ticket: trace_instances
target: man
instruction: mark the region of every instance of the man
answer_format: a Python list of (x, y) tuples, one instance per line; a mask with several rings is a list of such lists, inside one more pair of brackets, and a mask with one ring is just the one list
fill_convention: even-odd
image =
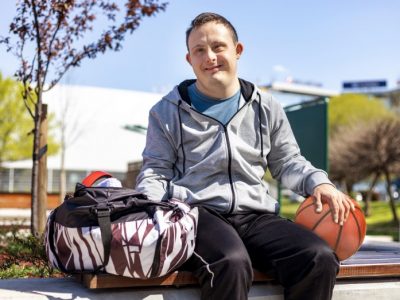
[(237, 77), (237, 62), (243, 52), (243, 46), (238, 40), (236, 30), (224, 17), (211, 13), (202, 13), (194, 19), (186, 34), (188, 52), (186, 58), (196, 76), (196, 80), (183, 81), (150, 110), (146, 147), (143, 153), (144, 163), (137, 181), (137, 189), (155, 200), (177, 198), (200, 207), (200, 212), (195, 252), (183, 268), (193, 271), (198, 278), (202, 288), (202, 299), (246, 299), (252, 282), (252, 266), (260, 271), (272, 274), (284, 286), (285, 299), (330, 299), (339, 265), (336, 257), (328, 245), (312, 233), (277, 215), (279, 207), (276, 200), (270, 196), (263, 177), (268, 167), (275, 178), (294, 191), (303, 195), (314, 195), (317, 212), (321, 210), (322, 202), (328, 202), (332, 208), (334, 221), (342, 224), (353, 207), (351, 201), (333, 186), (323, 171), (316, 169), (301, 156), (283, 109), (271, 96), (259, 90), (252, 84)]

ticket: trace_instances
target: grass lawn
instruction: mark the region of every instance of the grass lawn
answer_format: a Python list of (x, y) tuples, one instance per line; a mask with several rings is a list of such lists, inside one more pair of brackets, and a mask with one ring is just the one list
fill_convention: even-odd
[[(376, 201), (371, 203), (371, 216), (367, 217), (367, 235), (384, 235), (391, 236), (395, 241), (399, 241), (399, 232), (400, 228), (393, 224), (393, 217), (388, 202)], [(300, 203), (292, 203), (287, 199), (283, 199), (281, 207), (281, 215), (285, 217), (293, 220), (297, 209)], [(398, 216), (400, 216), (400, 201), (397, 201), (396, 205), (397, 211)], [(360, 204), (363, 206), (363, 203)]]
[(58, 271), (52, 268), (48, 264), (47, 259), (42, 239), (39, 239), (30, 235), (20, 233), (20, 232), (16, 226), (11, 232), (0, 228), (0, 279), (19, 278), (46, 277), (64, 277), (64, 275)]

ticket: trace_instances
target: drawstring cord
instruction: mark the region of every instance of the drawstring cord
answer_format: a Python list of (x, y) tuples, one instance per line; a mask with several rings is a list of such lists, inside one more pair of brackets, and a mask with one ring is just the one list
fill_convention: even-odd
[(259, 107), (258, 106), (259, 120), (259, 130), (261, 146), (261, 156), (263, 159), (264, 155), (264, 147), (263, 142), (262, 125), (262, 113), (261, 115), (262, 108), (261, 101), (261, 97), (260, 93), (257, 93), (259, 102), (258, 101)]
[(185, 160), (186, 160), (184, 148), (183, 141), (183, 129), (181, 116), (180, 111), (180, 106), (182, 102), (183, 101), (179, 100), (178, 107), (178, 115), (179, 119), (180, 133), (181, 141), (180, 145), (182, 149), (183, 161), (183, 170), (182, 174), (186, 173), (185, 172)]

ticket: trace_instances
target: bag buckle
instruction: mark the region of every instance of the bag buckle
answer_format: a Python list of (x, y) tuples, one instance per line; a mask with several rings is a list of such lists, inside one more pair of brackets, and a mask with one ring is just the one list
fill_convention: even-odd
[(96, 214), (99, 217), (105, 217), (110, 216), (111, 210), (112, 210), (112, 206), (107, 204), (106, 206), (102, 205), (102, 206), (93, 207), (92, 210), (92, 212)]

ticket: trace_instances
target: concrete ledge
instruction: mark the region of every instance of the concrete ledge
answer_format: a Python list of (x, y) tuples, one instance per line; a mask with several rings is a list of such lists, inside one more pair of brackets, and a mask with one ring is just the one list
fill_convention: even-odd
[[(91, 290), (84, 287), (72, 278), (63, 278), (59, 279), (22, 279), (0, 280), (0, 298), (4, 300), (17, 300), (62, 299), (67, 300), (71, 299), (126, 300), (139, 300), (143, 299), (150, 300), (170, 300), (183, 299), (191, 300), (200, 299), (200, 292), (199, 288), (195, 287), (175, 288), (177, 287), (143, 288), (103, 289)], [(335, 286), (333, 300), (374, 300), (378, 299), (393, 300), (399, 299), (400, 291), (400, 279), (392, 279), (378, 280), (339, 280)], [(249, 300), (283, 300), (283, 291), (279, 284), (270, 283), (255, 284), (251, 289), (249, 296)]]

